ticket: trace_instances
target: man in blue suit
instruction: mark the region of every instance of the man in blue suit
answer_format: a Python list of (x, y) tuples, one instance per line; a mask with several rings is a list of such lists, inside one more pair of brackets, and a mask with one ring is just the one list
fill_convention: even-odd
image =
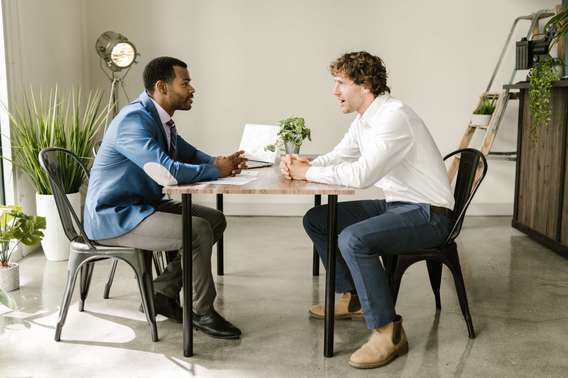
[[(172, 116), (176, 110), (191, 110), (195, 90), (190, 83), (191, 79), (186, 63), (172, 57), (160, 57), (148, 62), (143, 74), (145, 90), (135, 101), (124, 107), (111, 123), (104, 137), (91, 171), (84, 213), (84, 225), (88, 237), (104, 245), (123, 246), (149, 250), (182, 250), (182, 238), (181, 206), (179, 202), (164, 198), (162, 191), (163, 186), (211, 180), (239, 173), (244, 163), (241, 150), (229, 156), (213, 157), (197, 149), (178, 135)], [(213, 306), (216, 292), (211, 271), (212, 245), (220, 239), (226, 226), (226, 220), (222, 212), (202, 206), (192, 205), (192, 236), (194, 326), (212, 337), (227, 339), (239, 338), (242, 332), (218, 313)], [(158, 313), (181, 322), (182, 312), (177, 300), (182, 284), (181, 258), (179, 253), (177, 258), (169, 264), (163, 274), (154, 281), (156, 309)]]

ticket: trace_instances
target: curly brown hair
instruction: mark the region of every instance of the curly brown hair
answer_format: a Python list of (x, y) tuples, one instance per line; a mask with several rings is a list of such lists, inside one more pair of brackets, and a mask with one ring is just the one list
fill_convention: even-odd
[(356, 84), (365, 86), (372, 92), (374, 96), (378, 96), (386, 92), (390, 93), (390, 89), (387, 85), (387, 73), (382, 59), (364, 51), (346, 53), (330, 64), (330, 71), (333, 75), (344, 74)]

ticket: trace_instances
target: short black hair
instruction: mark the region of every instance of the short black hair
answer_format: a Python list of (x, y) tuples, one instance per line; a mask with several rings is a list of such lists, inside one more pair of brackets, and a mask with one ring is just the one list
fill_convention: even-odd
[(183, 68), (187, 68), (187, 64), (179, 59), (171, 57), (163, 56), (164, 57), (159, 57), (152, 60), (147, 64), (144, 70), (143, 75), (145, 89), (152, 94), (154, 90), (155, 83), (160, 80), (167, 82), (171, 82), (175, 77), (174, 66), (179, 66)]

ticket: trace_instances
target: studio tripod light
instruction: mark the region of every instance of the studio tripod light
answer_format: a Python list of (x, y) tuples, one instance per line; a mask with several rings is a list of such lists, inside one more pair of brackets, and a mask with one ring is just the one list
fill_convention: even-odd
[[(109, 104), (114, 117), (118, 112), (118, 87), (121, 87), (126, 98), (129, 102), (128, 96), (124, 87), (124, 79), (132, 66), (136, 61), (137, 56), (139, 55), (135, 47), (124, 35), (111, 31), (106, 31), (100, 35), (96, 42), (95, 48), (100, 58), (100, 67), (103, 72), (111, 82), (111, 87), (109, 99)], [(108, 115), (106, 124), (108, 125)]]

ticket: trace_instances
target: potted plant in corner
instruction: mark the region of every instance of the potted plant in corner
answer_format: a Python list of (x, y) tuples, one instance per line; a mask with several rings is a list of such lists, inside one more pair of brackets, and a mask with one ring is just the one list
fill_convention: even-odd
[(16, 249), (19, 243), (30, 246), (37, 243), (42, 239), (43, 235), (42, 231), (46, 226), (46, 221), (44, 217), (38, 216), (32, 216), (25, 214), (20, 206), (10, 205), (0, 206), (0, 288), (8, 292), (19, 288), (19, 264), (9, 262), (11, 256)]
[[(104, 125), (109, 106), (102, 106), (102, 95), (100, 91), (90, 92), (83, 104), (80, 90), (72, 90), (67, 97), (62, 97), (56, 87), (47, 98), (40, 94), (36, 96), (32, 90), (25, 96), (21, 106), (10, 112), (12, 124), (12, 145), (14, 166), (24, 171), (31, 180), (36, 192), (37, 214), (47, 218), (47, 226), (42, 243), (42, 248), (47, 259), (53, 261), (61, 261), (69, 258), (69, 242), (64, 233), (55, 202), (46, 174), (39, 165), (38, 152), (45, 147), (64, 147), (84, 160), (85, 165), (89, 165), (92, 150), (99, 131)], [(77, 170), (73, 165), (62, 162), (65, 191), (70, 202), (77, 214), (81, 213), (81, 198), (80, 189), (85, 179), (81, 170)]]
[(484, 95), (480, 97), (480, 101), (477, 107), (474, 111), (471, 117), (470, 124), (476, 126), (487, 126), (491, 119), (492, 114), (495, 108), (495, 100), (491, 99)]
[(305, 118), (292, 116), (279, 121), (280, 129), (278, 133), (279, 137), (275, 144), (271, 144), (265, 147), (265, 149), (273, 152), (277, 149), (282, 150), (287, 154), (298, 154), (301, 146), (306, 138), (311, 141), (311, 130), (305, 126)]

